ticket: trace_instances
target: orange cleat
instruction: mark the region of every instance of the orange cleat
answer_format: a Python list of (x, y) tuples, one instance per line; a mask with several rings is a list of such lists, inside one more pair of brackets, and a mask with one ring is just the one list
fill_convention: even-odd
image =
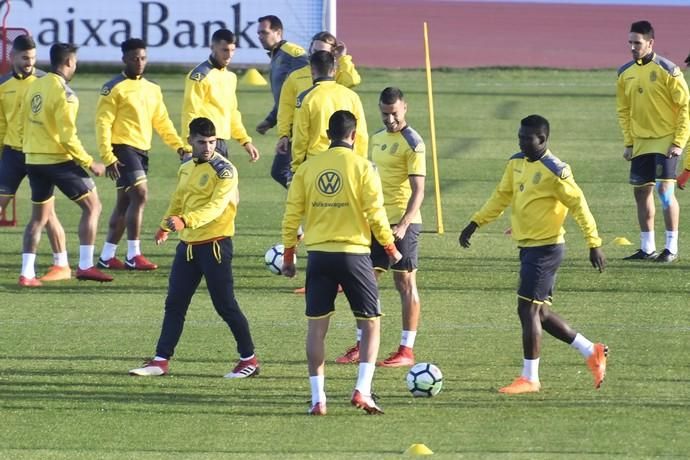
[(34, 277), (35, 278), (29, 278), (22, 276), (20, 276), (18, 281), (18, 285), (24, 287), (38, 287), (42, 286), (42, 284), (40, 280)]
[(526, 378), (521, 376), (515, 379), (510, 385), (503, 387), (498, 390), (499, 393), (508, 394), (519, 394), (528, 393), (539, 392), (541, 387), (539, 382), (534, 382), (530, 381)]
[(40, 278), (41, 281), (46, 282), (58, 281), (67, 280), (71, 279), (71, 270), (69, 266), (62, 266), (52, 265), (48, 270), (46, 274)]
[(377, 366), (386, 367), (406, 367), (415, 365), (415, 360), (414, 353), (412, 348), (400, 345), (397, 351), (393, 352), (389, 357), (382, 361), (376, 363)]
[(335, 363), (342, 364), (355, 364), (359, 363), (359, 354), (360, 350), (359, 346), (359, 342), (357, 342), (356, 345), (346, 350), (344, 354), (335, 359)]
[(98, 267), (107, 269), (116, 270), (125, 270), (125, 264), (120, 260), (113, 256), (112, 258), (105, 260), (100, 257), (97, 263)]
[(319, 402), (314, 405), (310, 408), (309, 415), (318, 416), (324, 416), (327, 414), (327, 410), (326, 403)]
[(81, 281), (87, 280), (92, 281), (105, 282), (109, 282), (113, 281), (113, 277), (104, 273), (93, 266), (87, 269), (77, 269), (76, 278)]
[(158, 265), (150, 261), (144, 256), (140, 254), (135, 256), (131, 259), (125, 259), (125, 267), (130, 270), (149, 271), (158, 269)]
[(359, 390), (355, 390), (352, 395), (351, 404), (356, 407), (362, 409), (369, 415), (377, 415), (384, 414), (383, 410), (378, 406), (371, 395), (366, 396), (362, 394)]
[(587, 364), (594, 378), (594, 385), (596, 389), (599, 389), (605, 377), (608, 352), (609, 351), (607, 346), (597, 342), (594, 346), (594, 352), (587, 360)]

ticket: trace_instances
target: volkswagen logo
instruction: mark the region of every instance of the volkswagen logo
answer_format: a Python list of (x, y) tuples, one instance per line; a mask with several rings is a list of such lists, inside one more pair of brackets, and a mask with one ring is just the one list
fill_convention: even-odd
[(342, 179), (338, 171), (332, 170), (326, 170), (319, 175), (317, 181), (317, 187), (320, 193), (326, 196), (333, 196), (337, 194), (342, 188)]

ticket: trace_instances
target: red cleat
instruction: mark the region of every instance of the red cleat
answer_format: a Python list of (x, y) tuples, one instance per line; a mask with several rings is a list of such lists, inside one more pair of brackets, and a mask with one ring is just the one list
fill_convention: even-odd
[(105, 282), (109, 282), (113, 281), (113, 277), (104, 273), (93, 266), (87, 269), (78, 269), (76, 273), (76, 278), (81, 281), (87, 280), (92, 281)]
[(42, 282), (38, 279), (34, 277), (35, 278), (29, 278), (22, 276), (20, 276), (18, 281), (18, 285), (24, 287), (38, 287), (42, 286)]
[(384, 414), (383, 410), (378, 406), (371, 395), (366, 396), (362, 394), (359, 390), (355, 390), (352, 395), (351, 404), (356, 407), (362, 409), (369, 415), (377, 415)]
[(151, 359), (143, 364), (142, 367), (130, 370), (129, 374), (133, 376), (160, 376), (167, 375), (169, 371), (169, 360), (157, 360)]
[(140, 254), (135, 256), (131, 259), (126, 259), (125, 264), (126, 268), (130, 270), (150, 271), (158, 269), (158, 265), (150, 261), (144, 256)]
[(382, 361), (377, 362), (377, 366), (386, 367), (407, 367), (415, 365), (415, 359), (413, 349), (402, 345), (400, 345), (397, 351), (392, 353), (389, 357)]
[(335, 362), (339, 364), (355, 364), (359, 363), (359, 358), (360, 360), (359, 353), (360, 351), (359, 346), (359, 342), (357, 342), (356, 345), (346, 350), (344, 354), (336, 358)]
[(319, 402), (314, 405), (310, 408), (309, 415), (318, 416), (324, 416), (327, 414), (327, 410), (326, 403)]
[(259, 375), (260, 367), (259, 363), (256, 357), (245, 360), (240, 360), (232, 371), (224, 376), (226, 378), (231, 378), (236, 379), (254, 377)]
[(111, 258), (106, 260), (101, 259), (100, 257), (97, 263), (98, 267), (107, 269), (116, 270), (125, 270), (125, 264), (120, 260), (115, 257)]

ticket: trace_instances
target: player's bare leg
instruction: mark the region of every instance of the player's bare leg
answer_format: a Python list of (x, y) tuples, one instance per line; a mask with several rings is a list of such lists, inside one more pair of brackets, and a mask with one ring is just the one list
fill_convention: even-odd
[(116, 190), (116, 202), (109, 219), (107, 236), (98, 261), (98, 266), (104, 268), (119, 270), (125, 269), (124, 262), (116, 257), (117, 246), (121, 240), (126, 228), (126, 215), (130, 202), (128, 196), (123, 187)]
[(51, 198), (43, 203), (32, 203), (32, 214), (24, 232), (23, 238), (22, 259), (22, 267), (19, 282), (20, 286), (31, 287), (36, 287), (42, 284), (36, 277), (35, 270), (35, 265), (36, 253), (43, 229), (45, 227), (51, 213), (54, 213), (54, 197)]
[(113, 278), (97, 269), (93, 264), (94, 246), (97, 233), (98, 220), (102, 210), (102, 206), (95, 188), (75, 202), (82, 210), (79, 226), (80, 253), (79, 262), (79, 266), (77, 272), (77, 279), (82, 280), (89, 280), (105, 282), (112, 281)]
[(520, 320), (522, 328), (523, 360), (523, 370), (521, 376), (517, 378), (510, 384), (497, 390), (501, 393), (508, 394), (518, 394), (536, 392), (540, 391), (540, 385), (538, 371), (541, 344), (542, 330), (542, 325), (540, 315), (542, 304), (538, 303), (522, 298), (518, 298), (518, 305), (517, 310)]
[(402, 328), (401, 341), (398, 349), (394, 352), (386, 359), (377, 364), (384, 367), (400, 367), (411, 366), (415, 364), (415, 359), (413, 351), (420, 315), (420, 300), (417, 288), (416, 279), (416, 271), (406, 272), (394, 271), (393, 276), (396, 288), (400, 296), (402, 308)]
[(368, 319), (357, 319), (357, 327), (362, 330), (362, 337), (360, 345), (360, 361), (357, 382), (353, 393), (351, 402), (355, 406), (364, 410), (368, 414), (372, 415), (383, 414), (382, 410), (375, 402), (372, 395), (372, 384), (380, 342), (380, 318), (377, 317)]
[(665, 248), (656, 259), (657, 262), (672, 262), (677, 259), (678, 253), (678, 238), (679, 216), (679, 205), (674, 192), (675, 186), (675, 181), (659, 181), (656, 185), (657, 193), (659, 196), (662, 206), (666, 231), (665, 238)]
[(636, 205), (638, 222), (640, 230), (640, 249), (630, 256), (623, 258), (626, 260), (654, 260), (657, 255), (656, 251), (654, 230), (655, 208), (654, 197), (652, 184), (637, 186), (633, 189)]
[(53, 264), (45, 275), (41, 277), (41, 281), (56, 281), (67, 280), (71, 278), (71, 270), (68, 263), (65, 232), (63, 227), (57, 216), (54, 206), (48, 217), (45, 227), (53, 253)]
[(126, 212), (127, 242), (128, 248), (125, 264), (128, 269), (141, 270), (154, 270), (159, 267), (150, 261), (142, 254), (140, 245), (141, 243), (140, 238), (143, 219), (143, 214), (148, 198), (148, 190), (146, 181), (129, 188), (126, 192), (129, 200), (129, 205)]
[(325, 374), (325, 338), (328, 330), (330, 318), (308, 319), (308, 328), (306, 340), (306, 351), (312, 398), (311, 408), (309, 413), (312, 415), (326, 415)]

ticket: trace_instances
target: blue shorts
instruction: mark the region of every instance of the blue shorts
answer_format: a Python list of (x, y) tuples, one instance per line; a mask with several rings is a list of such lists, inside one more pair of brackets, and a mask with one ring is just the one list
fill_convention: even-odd
[(338, 290), (340, 284), (356, 319), (369, 319), (381, 316), (378, 298), (378, 288), (373, 272), (369, 255), (335, 252), (309, 251), (307, 260), (306, 277), (306, 316), (314, 319), (329, 316), (335, 311), (335, 300)]
[(120, 177), (116, 180), (116, 189), (123, 189), (126, 191), (132, 187), (147, 181), (148, 165), (149, 160), (147, 152), (125, 144), (113, 144), (113, 152), (122, 166), (119, 167), (120, 171)]
[(676, 176), (676, 170), (679, 156), (669, 157), (662, 154), (645, 154), (632, 158), (630, 166), (630, 177), (629, 181), (631, 185), (636, 186), (652, 185), (658, 180), (675, 180)]
[(14, 196), (22, 181), (27, 174), (27, 170), (25, 162), (25, 155), (20, 151), (14, 149), (8, 146), (4, 146), (2, 154), (0, 158), (0, 195), (5, 196)]
[(66, 162), (55, 164), (31, 164), (27, 165), (27, 169), (31, 188), (31, 198), (34, 203), (44, 203), (53, 197), (55, 186), (66, 196), (73, 201), (78, 201), (95, 189), (95, 184), (93, 180), (84, 169), (75, 162), (71, 160)]
[(556, 273), (563, 259), (565, 252), (565, 246), (561, 244), (532, 247), (524, 247), (520, 248), (520, 277), (518, 291), (518, 297), (535, 303), (551, 303), (553, 294), (553, 290), (555, 283)]
[(408, 272), (412, 272), (416, 270), (418, 266), (418, 242), (420, 233), (422, 228), (422, 224), (410, 224), (403, 239), (395, 242), (396, 247), (402, 255), (402, 259), (395, 264), (391, 266), (388, 256), (379, 242), (372, 236), (371, 255), (372, 264), (375, 269), (382, 271), (390, 269), (394, 271)]

